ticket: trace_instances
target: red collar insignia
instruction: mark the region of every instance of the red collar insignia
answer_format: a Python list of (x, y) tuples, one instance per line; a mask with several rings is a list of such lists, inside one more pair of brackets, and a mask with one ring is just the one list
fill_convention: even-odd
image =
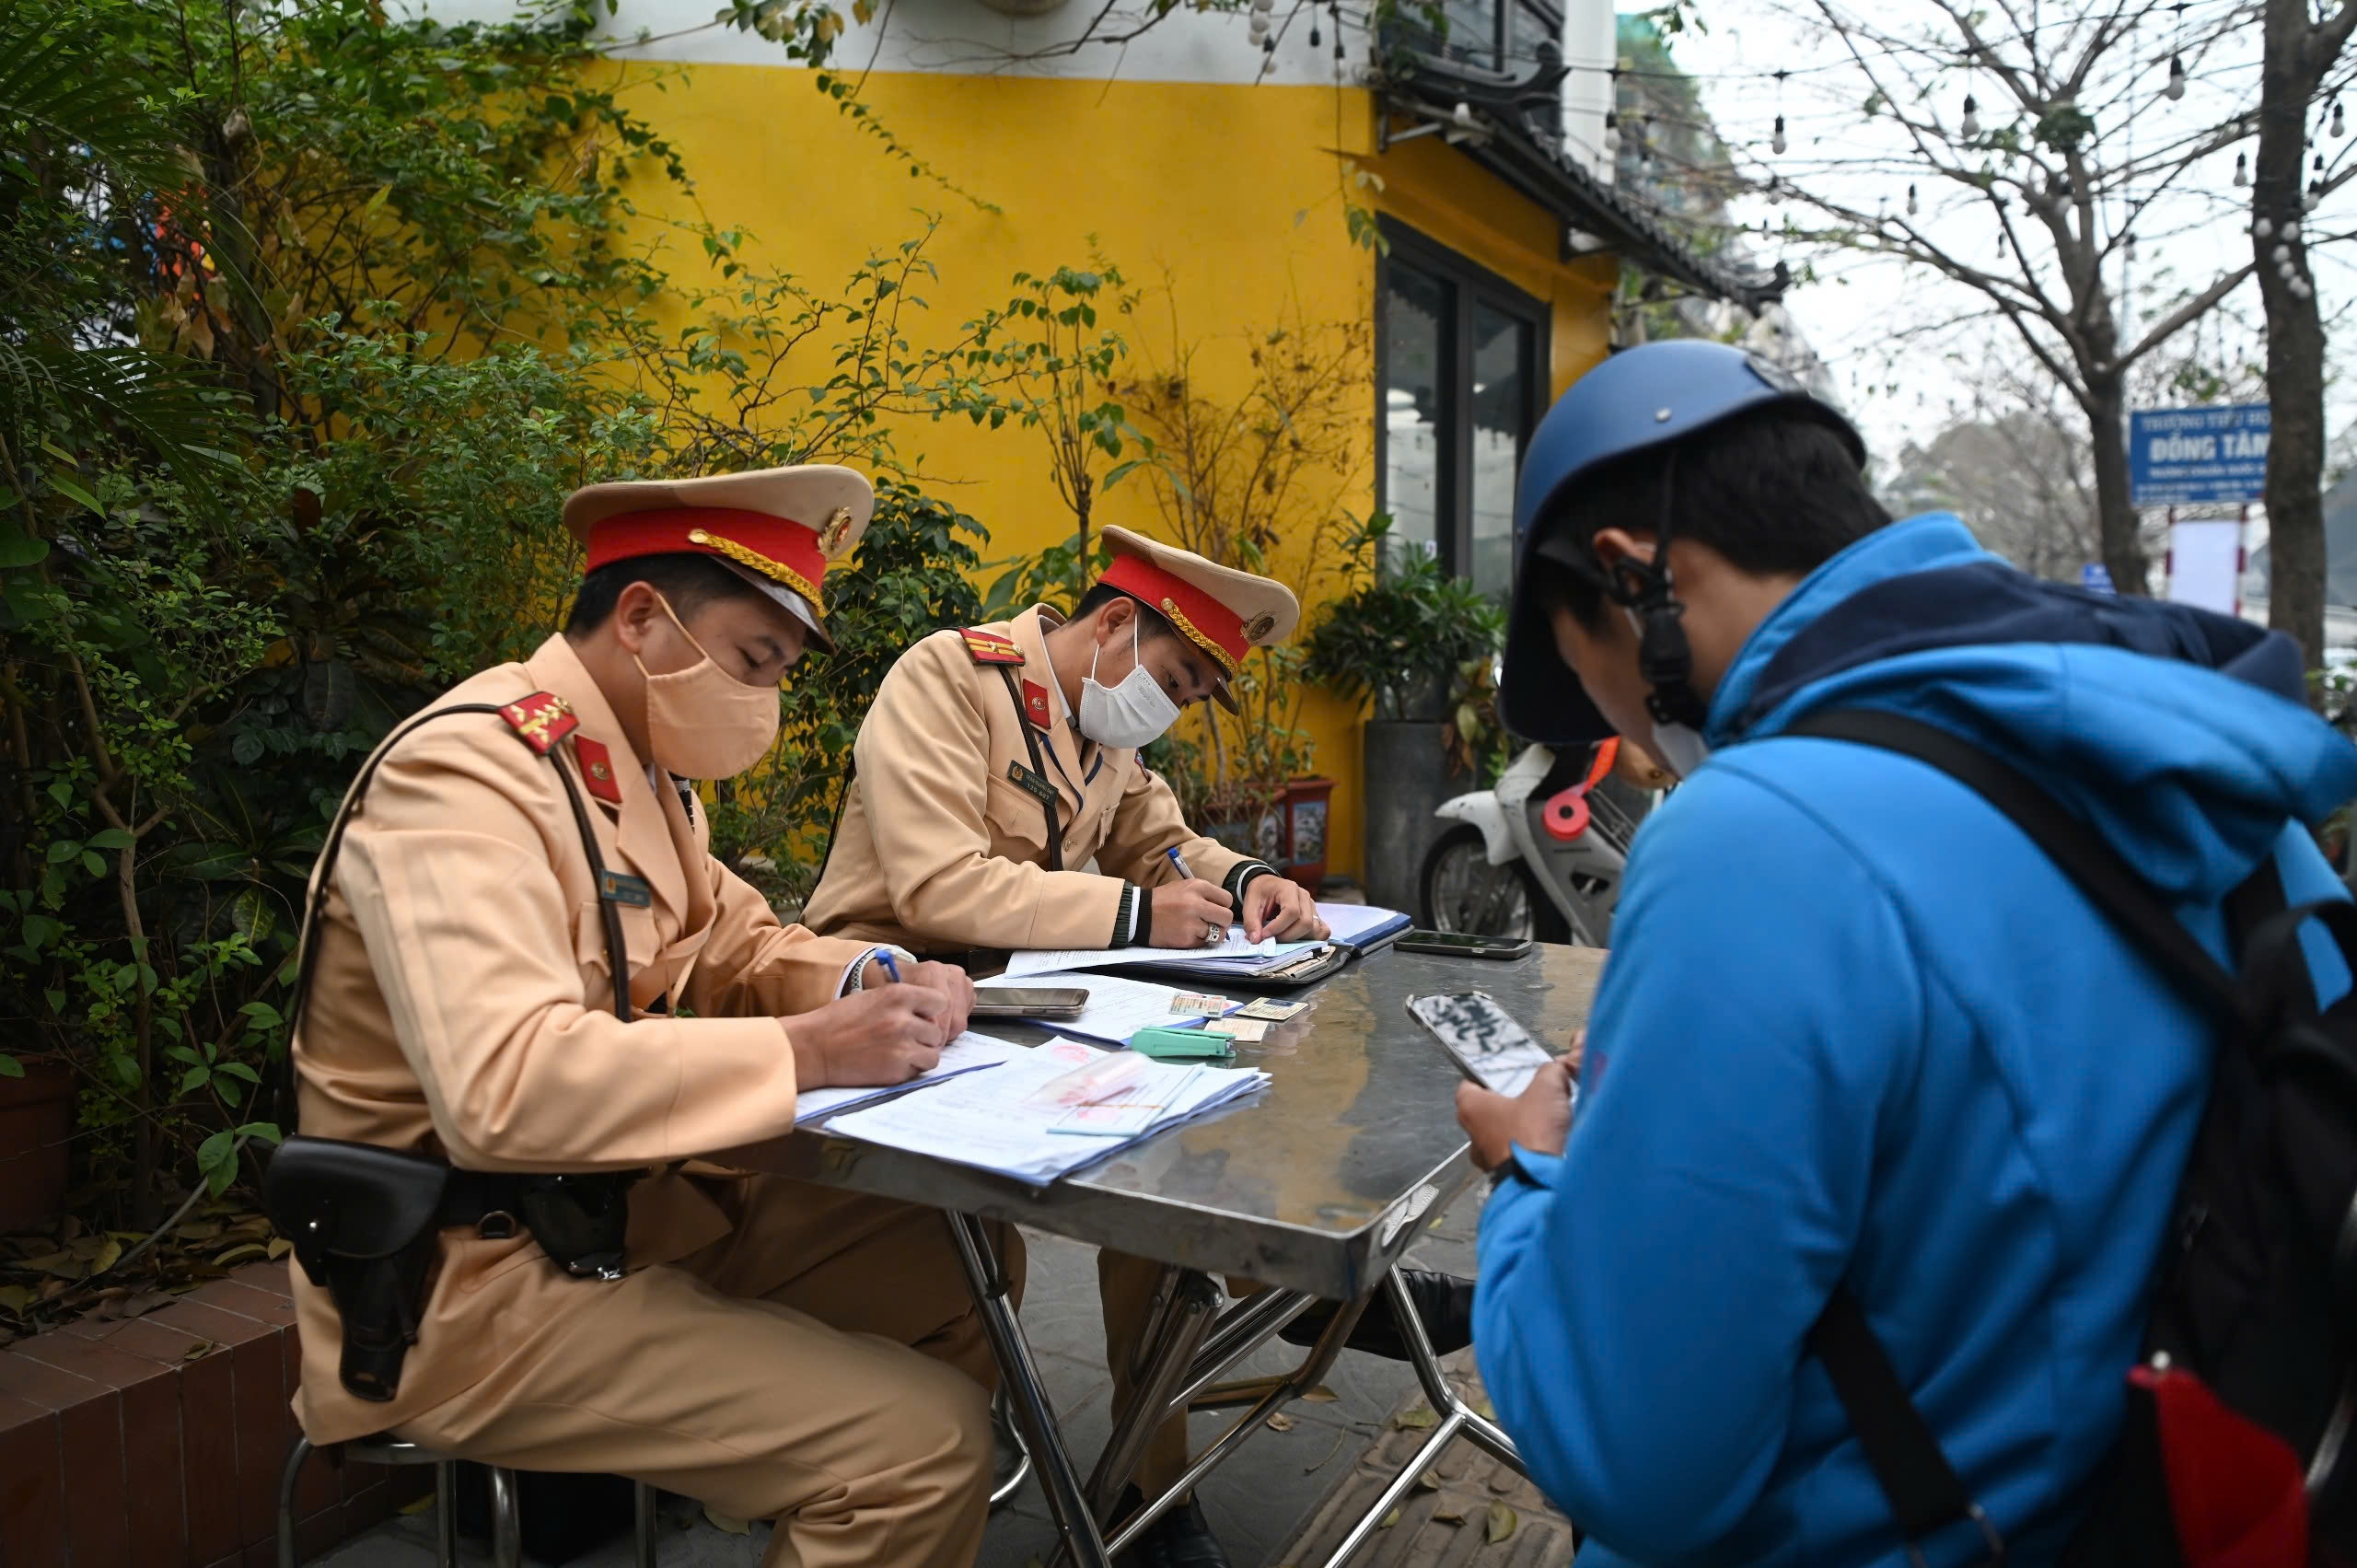
[(619, 782), (612, 765), (610, 751), (606, 746), (585, 736), (576, 736), (574, 742), (575, 755), (580, 764), (588, 792), (600, 800), (618, 807), (622, 803)]
[(1052, 726), (1048, 691), (1037, 682), (1027, 679), (1022, 683), (1027, 714), (1034, 726), (1046, 731)]

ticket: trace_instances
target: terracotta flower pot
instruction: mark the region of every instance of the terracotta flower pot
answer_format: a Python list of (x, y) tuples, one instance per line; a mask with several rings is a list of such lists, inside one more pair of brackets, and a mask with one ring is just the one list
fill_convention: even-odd
[(1285, 824), (1284, 842), (1285, 874), (1315, 894), (1326, 876), (1329, 799), (1335, 781), (1317, 776), (1291, 780), (1280, 803)]
[(22, 1078), (0, 1077), (0, 1235), (34, 1229), (48, 1224), (62, 1209), (67, 1188), (75, 1109), (74, 1082), (70, 1070), (53, 1063), (30, 1063)]

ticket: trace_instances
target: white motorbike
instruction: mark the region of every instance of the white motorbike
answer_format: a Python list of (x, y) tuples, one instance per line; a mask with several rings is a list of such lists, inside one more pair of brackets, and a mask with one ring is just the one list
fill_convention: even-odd
[(1529, 746), (1507, 767), (1493, 789), (1460, 795), (1438, 807), (1437, 817), (1454, 823), (1427, 852), (1419, 878), (1421, 920), (1427, 928), (1599, 947), (1609, 946), (1612, 913), (1639, 816), (1598, 788), (1613, 774), (1619, 743), (1608, 741), (1591, 758), (1561, 759), (1546, 746)]

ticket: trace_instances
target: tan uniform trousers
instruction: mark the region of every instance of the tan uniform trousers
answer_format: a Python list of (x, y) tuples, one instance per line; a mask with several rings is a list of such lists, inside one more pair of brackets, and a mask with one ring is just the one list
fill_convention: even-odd
[[(1097, 1256), (1101, 1310), (1116, 1412), (1122, 1408), (1132, 1391), (1132, 1361), (1144, 1358), (1144, 1340), (1163, 1264), (1109, 1249), (1100, 1249)], [(1186, 1416), (1182, 1412), (1163, 1423), (1150, 1438), (1132, 1479), (1149, 1497), (1167, 1489), (1188, 1469), (1190, 1446)], [(1265, 1288), (1254, 1282), (1230, 1277), (1225, 1283), (1231, 1295), (1242, 1297)]]
[[(621, 1473), (688, 1495), (736, 1518), (778, 1520), (765, 1568), (848, 1568), (853, 1564), (963, 1568), (976, 1557), (985, 1523), (993, 1447), (987, 1401), (997, 1374), (941, 1212), (763, 1177), (744, 1182), (732, 1234), (675, 1264), (653, 1266), (579, 1293), (582, 1308), (549, 1324), (489, 1379), (401, 1426), (399, 1435), (477, 1460), (517, 1468)], [(1023, 1260), (1019, 1237), (1008, 1226), (1001, 1242), (1018, 1295)]]

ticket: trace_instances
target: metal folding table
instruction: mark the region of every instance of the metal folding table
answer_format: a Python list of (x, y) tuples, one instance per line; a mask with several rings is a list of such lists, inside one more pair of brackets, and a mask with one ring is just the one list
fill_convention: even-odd
[[(1377, 1290), (1387, 1292), (1409, 1342), (1416, 1374), (1440, 1419), (1413, 1458), (1328, 1561), (1338, 1568), (1458, 1435), (1520, 1469), (1512, 1442), (1449, 1388), (1395, 1271), (1424, 1218), (1454, 1200), (1476, 1177), (1452, 1109), (1457, 1071), (1403, 1005), (1411, 994), (1485, 990), (1541, 1039), (1560, 1047), (1585, 1023), (1604, 955), (1591, 948), (1542, 947), (1513, 963), (1379, 952), (1286, 999), (1308, 1001), (1310, 1010), (1237, 1050), (1238, 1062), (1268, 1071), (1273, 1083), (1245, 1104), (1167, 1132), (1045, 1190), (942, 1160), (810, 1132), (725, 1156), (735, 1165), (946, 1210), (1016, 1417), (1074, 1562), (1098, 1568), (1236, 1450), (1267, 1416), (1316, 1387)], [(1165, 1264), (1129, 1399), (1085, 1482), (1065, 1446), (1033, 1363), (985, 1220), (1012, 1222)], [(1112, 1515), (1152, 1433), (1170, 1413), (1211, 1408), (1243, 1408), (1244, 1415), (1197, 1458), (1176, 1485), (1120, 1519)], [(1285, 1375), (1222, 1382), (1235, 1366), (1318, 1299), (1347, 1304), (1299, 1365)], [(1214, 1274), (1238, 1276), (1266, 1287), (1226, 1304)], [(1046, 1037), (1039, 1028), (988, 1022), (984, 1031), (1024, 1041)]]

